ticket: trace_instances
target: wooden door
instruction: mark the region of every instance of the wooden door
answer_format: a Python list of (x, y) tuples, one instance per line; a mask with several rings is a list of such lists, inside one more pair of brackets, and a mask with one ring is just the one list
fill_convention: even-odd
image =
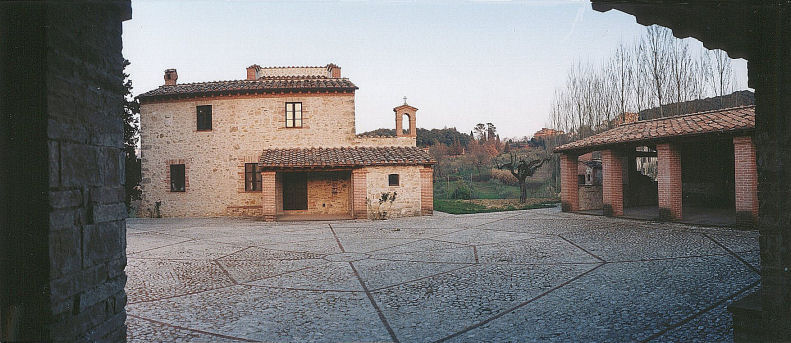
[(285, 173), (283, 179), (283, 210), (307, 210), (307, 173)]

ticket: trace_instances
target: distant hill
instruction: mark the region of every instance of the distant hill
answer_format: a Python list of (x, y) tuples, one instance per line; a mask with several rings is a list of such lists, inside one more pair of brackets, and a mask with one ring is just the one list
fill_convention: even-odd
[(660, 107), (639, 111), (639, 120), (646, 120), (680, 115), (705, 111), (715, 110), (725, 108), (743, 106), (755, 104), (755, 94), (748, 90), (742, 90), (727, 95), (707, 98), (678, 103), (669, 104), (661, 106), (664, 113), (660, 115)]
[[(471, 140), (471, 136), (468, 134), (458, 132), (455, 128), (433, 129), (428, 130), (421, 128), (417, 128), (417, 135), (416, 139), (418, 147), (426, 147), (434, 145), (437, 142), (450, 146), (454, 145), (456, 141), (462, 146), (467, 146), (469, 141)], [(358, 134), (361, 135), (395, 136), (395, 130), (382, 128)]]

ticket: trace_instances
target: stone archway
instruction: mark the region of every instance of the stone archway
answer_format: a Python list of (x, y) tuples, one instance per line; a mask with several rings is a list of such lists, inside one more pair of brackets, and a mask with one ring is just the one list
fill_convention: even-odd
[(122, 341), (126, 340), (125, 313), (126, 296), (124, 290), (126, 279), (124, 179), (122, 109), (123, 89), (121, 23), (132, 17), (129, 0), (77, 2), (29, 1), (0, 3), (0, 133), (0, 242), (0, 341)]
[[(0, 58), (2, 97), (0, 101), (0, 173), (0, 221), (2, 225), (0, 312), (0, 340), (51, 340), (55, 337), (77, 341), (124, 341), (125, 228), (121, 179), (124, 166), (120, 159), (121, 131), (119, 112), (122, 76), (121, 22), (132, 18), (129, 0), (84, 3), (26, 2), (0, 2)], [(791, 104), (791, 64), (783, 63), (791, 58), (791, 26), (789, 5), (778, 5), (776, 1), (735, 0), (721, 6), (656, 3), (648, 1), (593, 1), (596, 10), (616, 9), (635, 15), (641, 24), (655, 23), (671, 28), (677, 36), (694, 36), (713, 48), (723, 48), (733, 57), (746, 57), (749, 61), (750, 84), (756, 91), (757, 133), (756, 137), (759, 184), (759, 218), (763, 289), (753, 299), (754, 309), (736, 313), (736, 339), (788, 338), (791, 334), (786, 324), (791, 320), (791, 251), (791, 219), (784, 210), (791, 198), (791, 169), (781, 167), (791, 165), (791, 123), (785, 113)]]

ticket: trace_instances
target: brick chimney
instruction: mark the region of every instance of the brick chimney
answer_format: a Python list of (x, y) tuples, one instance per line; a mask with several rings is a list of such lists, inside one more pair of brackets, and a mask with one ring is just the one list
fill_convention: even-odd
[(255, 64), (248, 67), (247, 68), (247, 80), (256, 80), (258, 79), (258, 75), (261, 68), (259, 65)]
[(331, 63), (327, 65), (327, 68), (329, 72), (331, 78), (341, 78), (341, 68), (338, 66), (334, 64)]
[(177, 73), (176, 69), (166, 69), (164, 75), (165, 85), (176, 85), (178, 76)]

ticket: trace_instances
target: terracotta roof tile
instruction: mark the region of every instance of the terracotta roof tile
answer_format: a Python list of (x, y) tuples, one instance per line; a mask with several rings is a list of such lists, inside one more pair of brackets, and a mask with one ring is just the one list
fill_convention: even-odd
[(142, 100), (171, 98), (176, 97), (180, 98), (211, 95), (227, 95), (253, 93), (263, 93), (287, 91), (353, 91), (359, 88), (346, 78), (335, 78), (304, 76), (299, 77), (291, 76), (285, 77), (267, 77), (256, 80), (238, 80), (191, 83), (172, 85), (163, 85), (156, 89), (141, 94), (137, 97)]
[(738, 107), (651, 120), (640, 121), (619, 126), (607, 131), (576, 141), (559, 146), (553, 151), (558, 152), (574, 150), (591, 150), (598, 147), (615, 144), (664, 139), (668, 138), (711, 133), (717, 133), (755, 129), (755, 105), (750, 106)]
[(265, 149), (259, 159), (259, 166), (265, 168), (321, 168), (388, 165), (417, 165), (434, 164), (435, 160), (431, 157), (429, 153), (418, 147), (357, 147), (347, 148), (320, 148), (298, 149)]

